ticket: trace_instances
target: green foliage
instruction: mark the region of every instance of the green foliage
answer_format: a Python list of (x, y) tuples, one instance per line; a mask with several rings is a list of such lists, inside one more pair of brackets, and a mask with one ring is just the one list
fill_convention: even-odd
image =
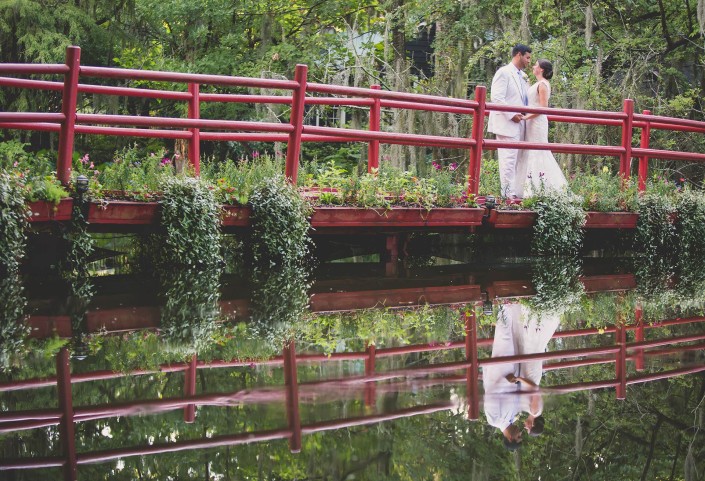
[(309, 205), (280, 174), (264, 180), (255, 187), (250, 199), (252, 207), (252, 231), (249, 244), (253, 285), (253, 295), (252, 318), (255, 331), (272, 345), (280, 347), (291, 338), (291, 325), (300, 318), (308, 304), (310, 239), (309, 234), (310, 225), (308, 220), (311, 210)]
[(498, 160), (494, 158), (483, 158), (480, 171), (480, 176), (479, 195), (494, 195), (498, 200), (501, 196), (499, 168)]
[(418, 343), (444, 343), (451, 339), (460, 339), (464, 333), (464, 322), (461, 309), (443, 306), (439, 307), (423, 306), (412, 310), (371, 309), (351, 312), (314, 315), (304, 317), (295, 326), (297, 338), (302, 347), (329, 354), (334, 352), (364, 350), (366, 342), (380, 347)]
[(0, 276), (0, 313), (0, 371), (7, 371), (18, 361), (18, 357), (24, 352), (26, 336), (29, 334), (30, 328), (25, 322), (26, 299), (23, 294), (23, 286), (18, 274)]
[(216, 187), (215, 191), (217, 200), (225, 204), (232, 204), (247, 205), (255, 187), (266, 179), (276, 176), (284, 171), (283, 161), (278, 161), (270, 156), (258, 156), (251, 160), (243, 159), (237, 162), (230, 159), (220, 163), (211, 158), (201, 164), (201, 177), (211, 182)]
[[(160, 191), (162, 184), (175, 175), (174, 158), (166, 156), (166, 152), (144, 152), (137, 144), (123, 149), (115, 155), (114, 159), (110, 162), (103, 164), (98, 179), (103, 190), (112, 192), (113, 196), (117, 195), (138, 200), (150, 200)], [(86, 155), (75, 163), (77, 173), (85, 168)], [(95, 175), (89, 175), (92, 179)]]
[(168, 274), (161, 277), (161, 292), (164, 303), (161, 315), (160, 331), (165, 341), (161, 348), (182, 358), (188, 355), (197, 353), (205, 349), (213, 342), (219, 327), (220, 310), (218, 303), (220, 296), (220, 279), (221, 271), (220, 267), (201, 269), (183, 268), (171, 270)]
[(540, 313), (562, 313), (576, 308), (579, 304), (584, 295), (584, 287), (579, 278), (581, 274), (581, 263), (577, 258), (561, 257), (547, 257), (539, 260), (532, 268), (532, 285), (537, 293), (528, 300), (533, 312)]
[(161, 225), (163, 229), (162, 251), (164, 264), (160, 266), (165, 274), (175, 267), (202, 268), (212, 268), (221, 264), (220, 208), (209, 185), (203, 181), (187, 177), (166, 177), (160, 185), (161, 195)]
[(303, 264), (309, 253), (310, 242), (309, 233), (310, 226), (308, 219), (311, 213), (311, 209), (307, 202), (303, 200), (294, 187), (287, 183), (281, 174), (265, 179), (256, 186), (250, 197), (250, 202), (252, 206), (252, 235), (251, 239), (252, 253), (252, 260), (254, 265), (286, 268), (299, 266)]
[(12, 273), (18, 271), (20, 259), (25, 255), (26, 230), (28, 226), (27, 217), (27, 209), (24, 196), (24, 185), (21, 178), (4, 170), (0, 170), (0, 275), (5, 271)]
[(0, 168), (19, 177), (24, 185), (24, 194), (27, 201), (33, 201), (44, 200), (56, 204), (63, 198), (69, 195), (57, 179), (55, 169), (56, 162), (45, 152), (30, 153), (26, 150), (29, 145), (13, 140), (0, 143)]
[(672, 246), (677, 245), (676, 228), (674, 222), (675, 206), (670, 198), (652, 193), (640, 197), (638, 212), (639, 216), (634, 248), (637, 255), (637, 267), (636, 271), (641, 290), (646, 294), (661, 291), (669, 284), (674, 275), (675, 263), (675, 251)]
[(637, 210), (637, 193), (635, 180), (623, 181), (620, 176), (613, 174), (608, 167), (604, 166), (597, 174), (579, 171), (572, 175), (569, 183), (571, 191), (583, 199), (582, 206), (585, 211), (612, 212), (624, 211), (633, 212)]
[(376, 172), (359, 175), (354, 172), (350, 174), (331, 160), (324, 168), (311, 171), (306, 174), (306, 185), (313, 189), (308, 194), (316, 205), (348, 205), (369, 208), (381, 208), (388, 209), (394, 206), (417, 207), (429, 210), (435, 207), (444, 207), (475, 206), (474, 199), (467, 197), (465, 179), (455, 164), (445, 168), (435, 163), (429, 177), (421, 177), (408, 170), (402, 170), (389, 166), (385, 166)]
[(91, 256), (95, 248), (95, 242), (93, 238), (88, 232), (88, 223), (84, 214), (87, 210), (87, 205), (81, 203), (81, 199), (75, 199), (72, 210), (72, 220), (69, 228), (63, 232), (63, 237), (67, 244), (65, 256), (59, 267), (61, 277), (69, 284), (71, 295), (81, 299), (86, 299), (85, 304), (92, 294), (92, 287), (90, 282), (89, 265)]
[(555, 255), (576, 256), (582, 246), (584, 234), (583, 229), (586, 216), (585, 211), (581, 208), (582, 198), (569, 191), (541, 190), (536, 196), (524, 201), (524, 206), (536, 212), (538, 216), (533, 228), (532, 247), (533, 252), (540, 255)]
[(678, 198), (676, 206), (676, 231), (678, 238), (678, 246), (677, 265), (679, 276), (679, 290), (701, 295), (705, 292), (705, 270), (703, 265), (705, 258), (705, 196), (703, 192), (686, 191)]

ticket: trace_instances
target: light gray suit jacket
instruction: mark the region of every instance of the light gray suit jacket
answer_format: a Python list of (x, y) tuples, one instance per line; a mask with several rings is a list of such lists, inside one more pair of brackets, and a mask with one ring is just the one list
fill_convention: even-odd
[[(490, 99), (492, 103), (508, 105), (524, 106), (524, 96), (528, 92), (529, 86), (527, 81), (517, 73), (518, 70), (511, 62), (497, 70), (493, 78), (490, 94)], [(488, 125), (488, 131), (497, 135), (512, 137), (520, 135), (520, 123), (516, 123), (511, 120), (514, 115), (520, 112), (502, 112), (490, 111)], [(522, 93), (522, 81), (524, 84), (524, 89)]]

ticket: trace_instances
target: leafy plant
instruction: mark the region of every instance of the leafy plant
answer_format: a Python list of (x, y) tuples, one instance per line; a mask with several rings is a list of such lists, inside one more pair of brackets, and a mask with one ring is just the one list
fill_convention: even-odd
[(571, 257), (548, 257), (539, 260), (532, 268), (532, 285), (537, 293), (527, 301), (533, 312), (561, 313), (576, 307), (580, 302), (584, 294), (584, 287), (579, 278), (581, 271), (581, 264), (578, 258)]
[(283, 176), (279, 175), (265, 180), (255, 187), (250, 200), (252, 207), (252, 232), (250, 240), (252, 278), (253, 282), (253, 302), (252, 315), (253, 327), (259, 336), (266, 338), (274, 345), (281, 346), (291, 338), (291, 326), (303, 313), (308, 304), (308, 289), (310, 285), (307, 268), (310, 249), (309, 225), (308, 218), (311, 212), (311, 208), (292, 186), (286, 182)]
[(14, 365), (16, 355), (24, 351), (24, 343), (30, 330), (29, 325), (24, 322), (26, 299), (23, 294), (23, 289), (19, 274), (10, 275), (0, 277), (0, 311), (0, 371), (8, 370)]
[(524, 206), (536, 212), (538, 216), (533, 228), (532, 247), (533, 252), (540, 255), (559, 255), (576, 256), (582, 246), (584, 235), (583, 228), (586, 216), (585, 211), (581, 208), (582, 198), (569, 191), (564, 191), (541, 189), (536, 196), (524, 201)]
[(679, 282), (679, 290), (693, 294), (704, 292), (705, 274), (704, 262), (705, 258), (705, 193), (688, 190), (679, 196), (675, 207), (676, 213), (676, 222), (675, 227), (678, 238), (678, 253), (676, 262), (678, 270)]
[[(172, 158), (167, 156), (165, 151), (145, 154), (136, 144), (122, 150), (116, 154), (114, 159), (110, 162), (103, 164), (98, 179), (103, 188), (111, 193), (139, 200), (150, 200), (159, 191), (162, 184), (165, 180), (174, 176), (175, 172)], [(76, 163), (76, 171), (79, 172), (85, 168), (85, 162), (89, 161), (85, 156)], [(91, 174), (96, 173), (91, 169)], [(89, 175), (90, 179), (95, 175)]]
[(310, 239), (308, 234), (310, 227), (308, 220), (311, 213), (311, 208), (308, 204), (298, 193), (295, 188), (286, 182), (282, 175), (277, 175), (264, 180), (255, 187), (250, 199), (252, 207), (252, 232), (251, 243), (253, 264), (273, 267), (278, 266), (283, 268), (302, 265), (309, 253)]
[(24, 196), (25, 188), (21, 178), (0, 169), (0, 274), (4, 271), (11, 273), (16, 272), (19, 267), (19, 261), (25, 255), (26, 230), (28, 226), (27, 215), (27, 209)]
[(677, 242), (677, 233), (673, 218), (676, 210), (672, 200), (665, 196), (649, 193), (641, 198), (639, 202), (639, 217), (635, 239), (634, 249), (637, 256), (636, 274), (639, 281), (640, 289), (646, 294), (660, 291), (669, 284), (674, 275), (675, 265), (675, 253), (673, 247)]
[(243, 159), (237, 162), (229, 159), (223, 162), (217, 162), (214, 158), (206, 159), (201, 165), (201, 178), (210, 181), (215, 187), (215, 192), (217, 200), (222, 203), (244, 205), (248, 204), (250, 196), (257, 185), (266, 179), (282, 173), (284, 169), (283, 161), (264, 155), (259, 155), (251, 160)]
[(221, 211), (213, 192), (205, 182), (190, 177), (166, 177), (159, 185), (162, 192), (161, 205), (161, 216), (163, 255), (161, 267), (166, 275), (173, 267), (181, 266), (211, 268), (222, 263), (221, 248), (220, 219)]
[(607, 212), (624, 211), (635, 212), (637, 207), (637, 191), (634, 179), (625, 181), (619, 176), (612, 173), (608, 167), (604, 166), (597, 174), (578, 171), (570, 177), (570, 190), (583, 199), (582, 206), (584, 210), (589, 211)]

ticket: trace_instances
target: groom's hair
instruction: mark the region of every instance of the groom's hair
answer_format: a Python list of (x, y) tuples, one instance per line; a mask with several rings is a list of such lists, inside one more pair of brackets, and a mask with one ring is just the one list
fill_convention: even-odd
[(531, 53), (532, 49), (528, 46), (523, 44), (518, 44), (512, 48), (512, 58), (513, 58), (518, 54), (524, 55), (527, 53)]

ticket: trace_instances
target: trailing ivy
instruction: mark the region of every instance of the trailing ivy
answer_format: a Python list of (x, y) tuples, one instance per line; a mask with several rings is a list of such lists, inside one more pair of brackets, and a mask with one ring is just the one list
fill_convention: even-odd
[(253, 282), (253, 299), (252, 314), (253, 326), (259, 335), (267, 339), (274, 345), (282, 345), (292, 337), (292, 324), (298, 321), (308, 305), (310, 239), (309, 235), (311, 207), (280, 174), (263, 181), (255, 187), (250, 198), (252, 209), (252, 233), (249, 244), (251, 273)]
[(312, 210), (310, 206), (298, 193), (294, 187), (287, 183), (280, 174), (266, 179), (255, 187), (249, 200), (252, 207), (252, 234), (251, 243), (252, 261), (255, 266), (285, 267), (302, 265), (310, 254), (309, 220)]
[(568, 191), (546, 190), (539, 192), (536, 196), (526, 200), (523, 205), (539, 214), (533, 228), (532, 251), (539, 255), (553, 255), (576, 256), (581, 249), (584, 237), (583, 227), (585, 223), (586, 213), (581, 207), (582, 199), (578, 196)]
[(30, 330), (29, 326), (24, 322), (26, 299), (23, 294), (23, 287), (19, 275), (15, 273), (7, 276), (0, 276), (0, 330), (0, 371), (9, 370), (17, 361), (16, 356), (24, 351), (24, 342)]
[(24, 257), (26, 248), (26, 229), (28, 228), (27, 211), (24, 195), (24, 185), (21, 178), (10, 174), (2, 170), (0, 174), (0, 276), (4, 272), (13, 273), (19, 269), (19, 261)]
[(676, 209), (669, 197), (650, 194), (646, 194), (640, 200), (638, 206), (639, 218), (637, 225), (634, 248), (636, 255), (637, 262), (635, 270), (640, 289), (645, 295), (660, 292), (669, 285), (675, 273), (675, 266), (677, 239), (677, 232), (674, 220)]
[(63, 237), (66, 242), (66, 254), (59, 267), (61, 277), (68, 283), (71, 295), (80, 298), (91, 298), (93, 289), (90, 280), (89, 265), (90, 259), (95, 249), (95, 241), (88, 231), (88, 224), (85, 214), (85, 200), (80, 196), (74, 196), (74, 201), (72, 209), (72, 219), (70, 225), (63, 233)]
[(677, 213), (675, 226), (678, 237), (678, 255), (676, 263), (679, 280), (679, 290), (684, 294), (702, 294), (705, 281), (705, 196), (702, 192), (686, 191), (678, 198), (675, 208)]
[(217, 328), (219, 291), (223, 260), (221, 251), (220, 208), (212, 191), (207, 184), (197, 179), (185, 177), (168, 178), (162, 183), (161, 218), (161, 231), (151, 239), (152, 251), (156, 257), (154, 265), (158, 272), (165, 306), (162, 311), (161, 328), (169, 351), (182, 355), (198, 352), (210, 343)]
[(175, 177), (166, 179), (161, 185), (162, 197), (161, 202), (161, 224), (163, 231), (162, 267), (166, 274), (175, 266), (211, 268), (222, 264), (220, 222), (220, 208), (211, 189), (203, 182), (197, 179), (186, 177)]
[(537, 294), (528, 300), (528, 304), (532, 309), (532, 311), (540, 314), (542, 312), (561, 313), (578, 306), (584, 294), (584, 287), (579, 278), (582, 268), (579, 258), (561, 257), (547, 257), (539, 260), (532, 268), (532, 284)]

